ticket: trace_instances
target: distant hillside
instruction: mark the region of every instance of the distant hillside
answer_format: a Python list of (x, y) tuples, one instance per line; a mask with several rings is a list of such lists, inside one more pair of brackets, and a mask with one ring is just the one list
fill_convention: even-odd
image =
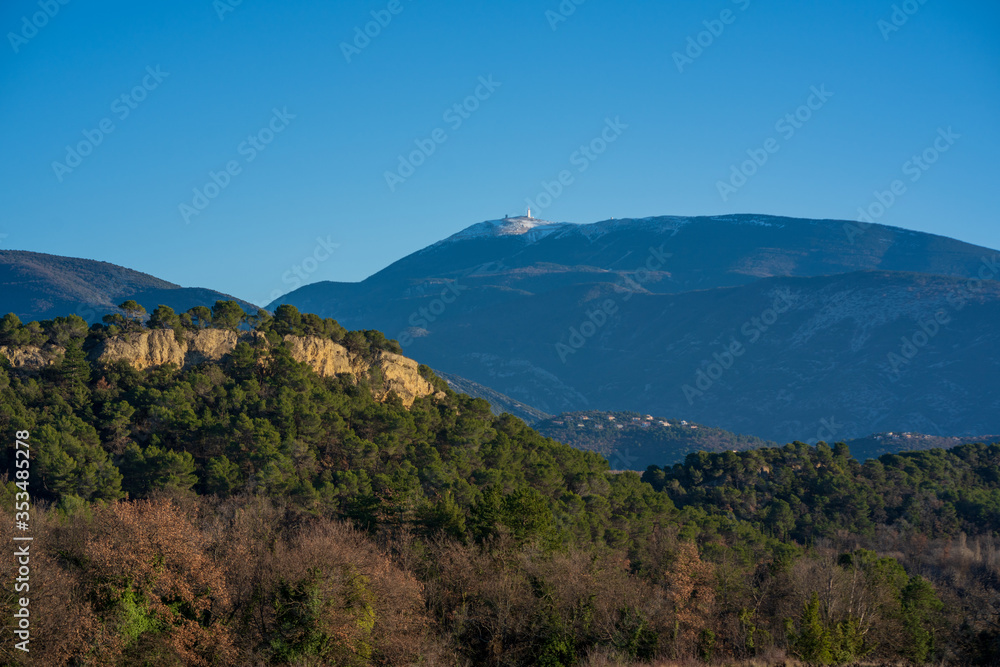
[(1000, 373), (1000, 252), (947, 238), (885, 226), (752, 215), (733, 215), (708, 218), (662, 217), (578, 225), (519, 218), (480, 223), (402, 259), (360, 283), (315, 283), (276, 300), (337, 320), (350, 328), (377, 329), (400, 341), (408, 355), (433, 368), (468, 379), (551, 414), (597, 409), (680, 415), (687, 419), (781, 442), (822, 438), (825, 423), (837, 424), (832, 440), (856, 438), (879, 432), (904, 431), (963, 436), (1000, 432), (1000, 393), (989, 390), (989, 379)]
[[(667, 466), (683, 462), (687, 454), (700, 451), (715, 453), (727, 451), (741, 451), (779, 446), (773, 442), (750, 435), (744, 435), (675, 418), (669, 419), (633, 412), (584, 411), (563, 413), (534, 423), (533, 428), (544, 435), (579, 449), (597, 452), (608, 458), (613, 469), (645, 470), (649, 465)], [(888, 454), (942, 449), (946, 450), (969, 444), (1000, 444), (1000, 434), (969, 437), (950, 437), (913, 433), (887, 432), (844, 441), (855, 459), (861, 462)], [(843, 441), (830, 436), (828, 444)]]
[(534, 424), (535, 430), (546, 436), (579, 449), (597, 452), (607, 457), (613, 469), (644, 470), (650, 465), (664, 466), (682, 462), (689, 453), (701, 451), (711, 452), (738, 451), (777, 446), (776, 443), (752, 436), (740, 435), (721, 429), (676, 419), (669, 419), (632, 412), (587, 411), (564, 413)]
[(853, 456), (861, 462), (879, 457), (885, 454), (896, 454), (913, 451), (923, 451), (933, 449), (952, 449), (959, 446), (970, 444), (989, 444), (1000, 443), (1000, 435), (989, 435), (970, 437), (945, 437), (914, 433), (906, 433), (891, 432), (871, 435), (867, 437), (846, 441)]
[(91, 323), (99, 321), (106, 314), (116, 311), (116, 306), (125, 300), (134, 299), (150, 311), (162, 303), (181, 313), (197, 305), (211, 306), (218, 300), (236, 300), (246, 310), (256, 311), (256, 306), (216, 291), (203, 288), (185, 288), (147, 274), (105, 262), (22, 251), (5, 251), (0, 251), (0, 315), (13, 312), (23, 321), (42, 320), (75, 314)]
[(453, 391), (486, 400), (490, 405), (494, 414), (498, 416), (507, 413), (517, 417), (529, 425), (534, 424), (539, 421), (549, 419), (551, 415), (513, 399), (492, 389), (458, 376), (434, 371), (438, 376), (445, 380)]

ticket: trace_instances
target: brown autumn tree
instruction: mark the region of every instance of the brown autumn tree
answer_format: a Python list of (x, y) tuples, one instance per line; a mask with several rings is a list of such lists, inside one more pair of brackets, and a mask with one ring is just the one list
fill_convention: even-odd
[(231, 664), (235, 657), (232, 639), (226, 626), (218, 621), (229, 605), (226, 581), (221, 569), (204, 550), (200, 531), (172, 502), (150, 501), (120, 502), (94, 509), (94, 518), (83, 547), (83, 580), (96, 610), (105, 622), (104, 633), (93, 644), (93, 658), (107, 664), (150, 653), (171, 655), (187, 665)]
[(693, 654), (703, 631), (711, 629), (715, 596), (714, 570), (712, 565), (701, 560), (697, 546), (692, 542), (683, 542), (679, 545), (675, 558), (665, 571), (665, 584), (668, 598), (672, 603), (675, 617), (673, 633), (674, 651), (676, 656), (685, 656)]
[[(19, 565), (13, 556), (0, 559), (0, 579), (4, 584), (0, 597), (0, 611), (6, 619), (13, 619), (15, 604), (22, 596), (29, 599), (30, 628), (31, 638), (28, 654), (14, 648), (15, 639), (9, 633), (0, 644), (0, 665), (49, 665), (56, 667), (69, 664), (87, 651), (94, 637), (101, 633), (101, 623), (86, 598), (79, 571), (59, 556), (61, 550), (75, 541), (80, 532), (63, 524), (49, 512), (35, 511), (31, 520), (28, 590), (14, 591)], [(14, 548), (23, 547), (24, 542), (14, 543), (14, 516), (6, 511), (0, 511), (0, 540)]]

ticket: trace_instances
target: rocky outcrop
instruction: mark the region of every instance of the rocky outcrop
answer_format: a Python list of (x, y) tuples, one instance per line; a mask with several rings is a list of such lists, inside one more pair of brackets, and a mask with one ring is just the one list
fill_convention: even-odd
[(284, 336), (284, 340), (290, 350), (292, 357), (298, 361), (306, 363), (321, 377), (328, 377), (343, 373), (351, 373), (358, 375), (362, 370), (367, 371), (367, 365), (357, 363), (346, 348), (330, 340), (313, 337)]
[(177, 342), (173, 330), (155, 330), (144, 332), (127, 334), (105, 340), (92, 356), (95, 361), (105, 364), (122, 359), (138, 370), (170, 364), (180, 367), (185, 367), (187, 346)]
[(286, 336), (284, 340), (296, 360), (308, 364), (320, 377), (329, 377), (348, 372), (358, 378), (367, 375), (373, 382), (373, 389), (378, 400), (386, 400), (391, 393), (398, 395), (406, 406), (410, 406), (416, 398), (436, 393), (434, 387), (419, 374), (418, 363), (406, 357), (385, 351), (378, 353), (372, 363), (350, 352), (344, 347), (325, 338)]
[[(379, 352), (373, 361), (366, 360), (333, 341), (316, 337), (285, 336), (284, 341), (295, 360), (305, 363), (321, 377), (331, 377), (345, 373), (353, 375), (357, 380), (367, 376), (373, 383), (373, 390), (378, 400), (386, 400), (391, 393), (397, 394), (408, 408), (416, 398), (434, 394), (435, 388), (419, 374), (417, 361), (387, 352)], [(145, 331), (107, 339), (92, 353), (92, 359), (100, 364), (123, 360), (139, 370), (170, 364), (183, 368), (206, 362), (220, 361), (235, 348), (240, 341), (259, 342), (262, 336), (255, 333), (242, 333), (213, 329), (186, 332), (184, 341), (177, 341), (172, 330)]]
[(106, 339), (92, 354), (91, 358), (98, 363), (105, 364), (116, 361), (125, 361), (138, 370), (172, 364), (180, 368), (188, 367), (207, 361), (218, 361), (233, 351), (240, 337), (236, 332), (214, 329), (185, 332), (183, 341), (178, 341), (173, 330), (156, 330), (131, 333)]
[[(219, 361), (226, 355), (232, 352), (241, 338), (236, 332), (216, 329), (207, 329), (194, 332), (185, 332), (186, 342), (185, 365), (193, 365), (209, 361)], [(248, 340), (263, 335), (257, 334), (244, 334), (242, 338)]]
[(55, 363), (63, 356), (64, 350), (54, 346), (48, 346), (44, 349), (34, 346), (11, 347), (5, 346), (0, 346), (0, 356), (7, 358), (13, 368), (26, 371), (37, 371)]
[(410, 406), (417, 398), (435, 393), (434, 386), (420, 375), (418, 369), (419, 365), (415, 360), (389, 352), (381, 352), (375, 364), (382, 374), (382, 390), (376, 390), (376, 397), (380, 400), (385, 400), (389, 393), (393, 392), (401, 398), (404, 405)]

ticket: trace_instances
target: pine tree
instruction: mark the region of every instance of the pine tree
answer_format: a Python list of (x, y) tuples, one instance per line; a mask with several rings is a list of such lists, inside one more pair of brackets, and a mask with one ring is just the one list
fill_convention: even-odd
[(792, 629), (789, 637), (794, 653), (804, 661), (815, 664), (824, 665), (832, 664), (834, 660), (831, 648), (831, 636), (824, 624), (821, 616), (819, 596), (814, 591), (809, 601), (805, 606), (800, 621), (800, 628), (797, 633)]

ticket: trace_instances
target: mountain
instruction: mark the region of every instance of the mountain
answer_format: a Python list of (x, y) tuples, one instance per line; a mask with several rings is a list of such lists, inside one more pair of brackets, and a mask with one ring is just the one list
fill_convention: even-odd
[(579, 449), (598, 452), (608, 459), (613, 469), (643, 471), (650, 465), (665, 466), (683, 462), (688, 453), (739, 451), (779, 446), (776, 443), (678, 419), (668, 419), (631, 412), (586, 411), (561, 414), (533, 424), (533, 428), (543, 435)]
[(22, 321), (43, 320), (75, 313), (91, 323), (99, 321), (106, 314), (118, 311), (116, 306), (126, 300), (134, 299), (150, 312), (160, 304), (169, 306), (179, 313), (198, 305), (211, 306), (218, 300), (235, 300), (245, 309), (256, 312), (256, 306), (217, 291), (201, 288), (185, 288), (147, 274), (104, 262), (23, 251), (0, 251), (0, 315), (13, 311)]
[(776, 441), (849, 439), (887, 430), (963, 436), (1000, 431), (1000, 396), (983, 382), (1000, 370), (1000, 282), (980, 279), (999, 277), (998, 252), (943, 237), (884, 226), (746, 215), (705, 218), (663, 217), (577, 225), (520, 218), (480, 223), (407, 257), (359, 283), (316, 283), (275, 301), (337, 319), (350, 328), (377, 328), (400, 341), (408, 355), (445, 373), (458, 375), (551, 414), (597, 409), (680, 415), (689, 420)]

